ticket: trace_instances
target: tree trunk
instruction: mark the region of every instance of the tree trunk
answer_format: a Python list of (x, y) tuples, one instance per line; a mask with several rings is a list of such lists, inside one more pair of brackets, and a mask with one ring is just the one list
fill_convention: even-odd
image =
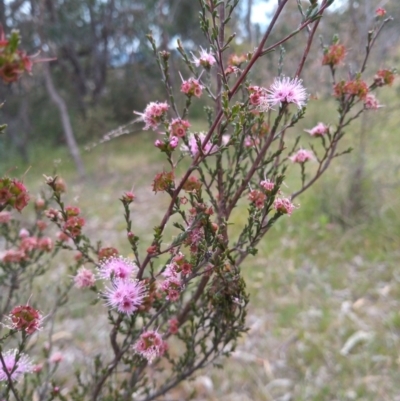
[(79, 174), (81, 177), (85, 177), (85, 169), (75, 137), (73, 131), (67, 107), (66, 103), (60, 95), (55, 88), (48, 63), (43, 63), (44, 67), (43, 69), (44, 73), (46, 88), (51, 99), (58, 109), (60, 114), (63, 129), (66, 142)]

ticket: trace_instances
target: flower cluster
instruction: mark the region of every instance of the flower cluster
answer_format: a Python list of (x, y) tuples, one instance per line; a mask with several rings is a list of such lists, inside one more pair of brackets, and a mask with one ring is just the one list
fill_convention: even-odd
[(261, 209), (263, 208), (265, 203), (266, 197), (265, 193), (259, 190), (252, 190), (249, 192), (248, 199), (257, 207), (255, 208)]
[(390, 87), (393, 83), (395, 78), (395, 75), (393, 71), (386, 69), (382, 69), (378, 70), (374, 77), (374, 82), (376, 86), (381, 87), (385, 85), (389, 85)]
[(13, 31), (8, 39), (6, 38), (2, 29), (1, 28), (0, 35), (0, 78), (6, 83), (16, 82), (24, 72), (31, 73), (33, 64), (32, 57), (27, 55), (25, 51), (18, 49), (20, 42), (20, 36), (18, 31)]
[(365, 99), (369, 91), (368, 84), (367, 86), (366, 82), (359, 78), (348, 81), (341, 81), (334, 86), (334, 95), (339, 98), (344, 97), (345, 95), (358, 97), (362, 100)]
[(378, 99), (372, 94), (368, 94), (365, 99), (364, 101), (364, 105), (366, 109), (371, 110), (376, 110), (381, 107), (383, 106), (381, 104), (380, 106)]
[(153, 129), (157, 129), (159, 125), (163, 120), (170, 106), (165, 102), (159, 103), (161, 102), (152, 102), (148, 104), (143, 113), (135, 112), (134, 113), (140, 116), (139, 120), (144, 122), (145, 124), (144, 130)]
[(200, 98), (204, 87), (200, 84), (199, 80), (194, 78), (190, 78), (187, 80), (182, 80), (181, 88), (181, 92), (185, 94), (189, 97), (196, 96), (194, 97)]
[(188, 262), (186, 260), (183, 254), (179, 252), (172, 258), (170, 263), (166, 265), (165, 269), (161, 275), (166, 278), (159, 283), (159, 289), (166, 294), (166, 299), (172, 302), (174, 302), (178, 300), (183, 287), (182, 276), (188, 276), (192, 271), (192, 265)]
[(199, 57), (195, 57), (192, 52), (193, 60), (193, 62), (197, 68), (201, 66), (207, 70), (209, 70), (216, 62), (216, 60), (214, 56), (211, 52), (207, 52), (207, 51), (200, 47), (201, 48)]
[(278, 197), (276, 198), (275, 198), (273, 206), (277, 212), (282, 214), (286, 214), (290, 216), (295, 208), (294, 204), (289, 200), (291, 199)]
[(133, 350), (144, 358), (147, 359), (150, 364), (154, 361), (154, 359), (163, 355), (166, 351), (168, 347), (166, 342), (162, 338), (161, 334), (153, 330), (142, 333), (138, 341), (133, 345)]
[(30, 198), (27, 190), (25, 186), (22, 182), (15, 179), (12, 179), (5, 177), (0, 178), (0, 210), (4, 209), (6, 206), (10, 206), (15, 209), (20, 211), (26, 207), (28, 203)]
[(29, 232), (25, 229), (21, 229), (19, 237), (20, 241), (17, 249), (13, 248), (7, 250), (3, 253), (2, 257), (2, 261), (6, 263), (19, 263), (22, 261), (27, 261), (33, 256), (33, 252), (37, 251), (44, 252), (48, 252), (52, 251), (54, 245), (52, 239), (49, 237), (40, 237), (30, 236)]
[(85, 219), (80, 216), (81, 211), (78, 207), (68, 206), (65, 209), (65, 215), (63, 227), (63, 231), (70, 237), (75, 238), (81, 235), (82, 229), (85, 224)]
[(12, 324), (12, 329), (19, 331), (23, 331), (28, 334), (31, 334), (39, 330), (42, 322), (42, 317), (39, 311), (28, 305), (21, 305), (13, 308), (10, 313), (10, 317)]
[(74, 283), (76, 287), (80, 289), (83, 288), (89, 288), (94, 286), (96, 279), (94, 273), (90, 270), (84, 267), (81, 267), (77, 272), (77, 273), (74, 277)]
[(169, 131), (170, 135), (180, 138), (184, 138), (186, 134), (189, 127), (190, 127), (190, 123), (186, 120), (180, 119), (181, 118), (176, 118), (171, 121), (169, 127)]
[(153, 182), (153, 189), (154, 193), (161, 192), (174, 188), (174, 173), (173, 171), (167, 172), (164, 171), (155, 175)]
[(315, 160), (315, 158), (314, 154), (310, 151), (303, 149), (299, 149), (296, 153), (289, 157), (289, 158), (293, 163), (297, 163), (302, 164), (306, 162), (311, 160)]
[(332, 68), (340, 64), (341, 64), (344, 59), (346, 54), (346, 50), (344, 46), (344, 45), (337, 43), (336, 44), (332, 44), (329, 48), (325, 49), (323, 58), (322, 63), (322, 65), (328, 65), (332, 67)]

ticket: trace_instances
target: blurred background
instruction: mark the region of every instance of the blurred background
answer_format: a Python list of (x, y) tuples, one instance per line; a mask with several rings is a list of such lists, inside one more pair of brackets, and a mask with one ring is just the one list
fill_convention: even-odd
[[(379, 90), (377, 96), (384, 108), (366, 113), (349, 128), (343, 148), (353, 146), (355, 150), (334, 163), (324, 177), (298, 200), (300, 206), (290, 218), (281, 219), (260, 246), (260, 254), (247, 260), (243, 267), (251, 297), (251, 304), (248, 318), (249, 330), (231, 360), (224, 363), (224, 370), (204, 371), (196, 381), (180, 387), (175, 399), (187, 399), (194, 388), (198, 400), (400, 400), (400, 111), (400, 85), (396, 80), (392, 87)], [(157, 134), (141, 131), (142, 124), (128, 124), (134, 119), (133, 110), (142, 111), (148, 102), (167, 99), (157, 67), (145, 35), (151, 30), (161, 49), (170, 51), (171, 78), (180, 105), (185, 101), (179, 94), (180, 78), (178, 72), (187, 78), (190, 74), (176, 50), (177, 39), (181, 40), (187, 52), (197, 53), (200, 47), (209, 48), (198, 26), (198, 3), (193, 0), (0, 0), (0, 21), (6, 34), (17, 28), (23, 37), (22, 47), (30, 54), (39, 53), (37, 58), (55, 58), (52, 62), (34, 64), (33, 75), (10, 85), (0, 87), (0, 99), (6, 102), (0, 111), (0, 122), (8, 124), (7, 133), (0, 141), (0, 172), (22, 177), (33, 195), (39, 192), (43, 174), (52, 174), (55, 166), (68, 184), (68, 198), (79, 203), (88, 221), (88, 231), (109, 246), (126, 247), (122, 212), (117, 200), (123, 191), (133, 188), (138, 197), (134, 207), (135, 233), (141, 234), (144, 245), (151, 239), (151, 229), (162, 214), (166, 199), (151, 192), (151, 180), (163, 167), (163, 158), (153, 144)], [(371, 80), (377, 69), (397, 67), (400, 56), (400, 2), (396, 0), (337, 0), (321, 21), (319, 31), (325, 44), (329, 44), (336, 32), (347, 49), (347, 57), (336, 75), (345, 79), (361, 65), (368, 31), (375, 21), (375, 9), (383, 6), (394, 19), (381, 34), (370, 57), (365, 78)], [(322, 53), (320, 41), (316, 39), (303, 74), (304, 84), (311, 96), (306, 116), (295, 128), (297, 135), (321, 122), (335, 124), (336, 113), (328, 67), (321, 67)], [(236, 38), (227, 53), (241, 55), (253, 50), (270, 19), (277, 2), (265, 0), (241, 0), (227, 34), (236, 33)], [(251, 73), (254, 84), (269, 86), (277, 74), (279, 51), (267, 55)], [(300, 19), (296, 1), (289, 1), (269, 43), (279, 40), (297, 27)], [(293, 75), (303, 50), (304, 33), (286, 44), (282, 71), (288, 76)], [(191, 124), (199, 130), (208, 126), (202, 109), (210, 102), (204, 97), (195, 101), (190, 112)], [(127, 123), (126, 135), (99, 144), (107, 133)], [(298, 171), (293, 167), (285, 182), (292, 191)], [(83, 316), (79, 304), (70, 317), (78, 325)], [(238, 214), (234, 223), (240, 225), (242, 217)], [(304, 147), (309, 139), (304, 132)]]

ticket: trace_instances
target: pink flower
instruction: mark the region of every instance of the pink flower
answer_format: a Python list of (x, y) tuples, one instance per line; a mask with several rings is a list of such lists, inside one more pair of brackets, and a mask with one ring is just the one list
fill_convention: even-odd
[(157, 102), (152, 102), (148, 104), (143, 113), (135, 112), (133, 113), (140, 116), (139, 120), (145, 122), (144, 130), (148, 130), (149, 128), (156, 129), (162, 121), (165, 115), (169, 108), (169, 105), (165, 102), (161, 103)]
[(251, 148), (255, 147), (261, 143), (260, 138), (255, 137), (248, 135), (245, 138), (244, 143), (245, 147), (250, 148)]
[(6, 366), (6, 371), (0, 362), (0, 381), (8, 381), (7, 371), (10, 376), (12, 380), (17, 380), (26, 373), (32, 372), (33, 366), (28, 356), (24, 354), (18, 354), (18, 350), (16, 349), (7, 352), (2, 355)]
[(174, 136), (169, 139), (169, 147), (170, 145), (171, 149), (175, 149), (177, 147), (179, 140), (179, 138)]
[(261, 87), (257, 86), (249, 86), (248, 90), (249, 90), (250, 93), (249, 98), (250, 104), (257, 106), (260, 105), (261, 100), (265, 97), (265, 89)]
[(161, 290), (166, 293), (166, 299), (172, 302), (174, 302), (178, 300), (179, 299), (182, 288), (182, 284), (180, 279), (176, 276), (171, 275), (167, 279), (162, 282), (161, 281), (160, 288)]
[(194, 96), (198, 98), (200, 98), (202, 94), (203, 87), (197, 79), (193, 78), (189, 78), (189, 80), (182, 80), (181, 88), (181, 92), (185, 94), (189, 97)]
[(112, 286), (107, 288), (103, 294), (107, 301), (106, 305), (117, 310), (119, 313), (123, 313), (130, 315), (137, 311), (139, 307), (143, 304), (143, 300), (147, 295), (147, 288), (143, 281), (133, 280), (135, 281), (121, 280), (115, 280), (112, 284)]
[(258, 209), (262, 209), (264, 207), (266, 198), (266, 195), (262, 192), (258, 190), (251, 190), (248, 196), (248, 198)]
[(268, 179), (267, 179), (260, 182), (260, 186), (266, 191), (264, 192), (270, 193), (274, 189), (275, 185), (276, 184)]
[(278, 104), (281, 105), (287, 103), (293, 103), (297, 105), (300, 110), (306, 103), (307, 99), (307, 94), (305, 89), (302, 84), (302, 80), (297, 78), (291, 79), (287, 77), (281, 78), (275, 78), (274, 82), (268, 91), (269, 93), (265, 98), (260, 100), (260, 108), (266, 110), (270, 107)]
[(366, 109), (372, 110), (376, 110), (379, 108), (383, 107), (383, 106), (379, 104), (379, 102), (376, 97), (372, 94), (368, 94), (365, 99), (364, 101), (364, 105)]
[(120, 256), (114, 256), (102, 260), (99, 265), (99, 274), (100, 278), (105, 279), (111, 279), (115, 278), (120, 279), (129, 279), (132, 275), (137, 273), (138, 269), (137, 265), (131, 260)]
[(275, 198), (274, 203), (273, 205), (276, 211), (282, 214), (286, 214), (290, 216), (292, 213), (295, 207), (292, 203), (288, 198)]
[(303, 149), (299, 149), (295, 154), (288, 158), (294, 163), (299, 163), (301, 164), (311, 160), (315, 160), (315, 158), (314, 154), (310, 151)]
[(39, 330), (43, 319), (39, 311), (28, 305), (21, 305), (13, 308), (10, 313), (10, 317), (12, 324), (12, 329), (20, 331), (24, 331), (28, 334), (31, 334)]
[(64, 357), (62, 353), (58, 351), (56, 352), (54, 352), (49, 359), (49, 362), (52, 363), (57, 364), (63, 361)]
[(304, 131), (309, 133), (312, 136), (322, 136), (327, 133), (329, 132), (329, 127), (321, 122), (319, 122), (316, 126), (309, 130), (304, 130)]
[(48, 252), (50, 252), (53, 248), (53, 242), (51, 238), (47, 237), (43, 237), (38, 240), (38, 248), (43, 251)]
[[(196, 157), (199, 152), (198, 140), (202, 145), (206, 137), (206, 133), (199, 133), (195, 135), (194, 134), (190, 134), (188, 140), (188, 146), (184, 145), (180, 146), (182, 151), (186, 151), (190, 153), (192, 157)], [(216, 151), (217, 151), (217, 146), (212, 144), (209, 140), (202, 149), (203, 153), (207, 155)]]
[(0, 214), (0, 223), (5, 224), (7, 224), (11, 219), (11, 213), (6, 211), (1, 211)]
[(26, 258), (25, 252), (21, 250), (9, 249), (10, 250), (6, 250), (2, 256), (2, 261), (5, 263), (18, 263), (24, 259)]
[(24, 228), (22, 228), (21, 230), (20, 228), (19, 234), (19, 238), (24, 239), (22, 238), (26, 238), (30, 236), (30, 234), (28, 230)]
[(76, 276), (74, 278), (74, 282), (76, 287), (80, 289), (81, 288), (85, 288), (94, 286), (96, 280), (95, 277), (94, 273), (90, 270), (83, 267), (81, 267), (77, 272)]
[(133, 346), (133, 350), (144, 358), (147, 359), (150, 364), (152, 363), (154, 359), (163, 355), (167, 349), (167, 343), (163, 339), (161, 335), (157, 331), (151, 330), (141, 334), (139, 339)]
[(168, 321), (169, 326), (169, 330), (168, 330), (170, 334), (177, 334), (179, 330), (179, 322), (177, 318), (173, 318)]
[(183, 120), (178, 118), (172, 120), (169, 127), (169, 131), (172, 136), (175, 136), (179, 138), (185, 137), (187, 130), (190, 126), (190, 124), (187, 120)]
[(216, 60), (214, 56), (213, 56), (211, 52), (208, 52), (201, 47), (200, 46), (201, 52), (200, 50), (200, 55), (198, 58), (193, 55), (193, 52), (192, 54), (193, 58), (193, 62), (196, 66), (197, 67), (203, 66), (205, 69), (209, 70), (211, 66), (215, 64)]
[(386, 14), (386, 10), (380, 7), (378, 8), (377, 8), (375, 12), (378, 17), (381, 17), (385, 15)]

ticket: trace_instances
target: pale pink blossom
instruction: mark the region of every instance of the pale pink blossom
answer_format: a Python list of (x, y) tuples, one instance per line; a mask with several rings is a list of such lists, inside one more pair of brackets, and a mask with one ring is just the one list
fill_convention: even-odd
[(30, 235), (29, 231), (25, 228), (21, 228), (19, 232), (19, 238), (26, 238), (30, 236)]
[(182, 288), (182, 284), (180, 279), (176, 276), (170, 276), (160, 283), (160, 289), (164, 292), (166, 293), (166, 299), (172, 302), (174, 302), (178, 300), (179, 299)]
[(163, 339), (161, 335), (157, 331), (151, 330), (143, 333), (138, 340), (133, 346), (133, 350), (144, 358), (147, 359), (150, 364), (154, 361), (154, 359), (163, 355), (167, 349), (167, 343)]
[(135, 112), (133, 113), (140, 116), (139, 121), (143, 121), (145, 124), (144, 130), (153, 129), (157, 129), (159, 125), (162, 121), (165, 115), (169, 108), (169, 105), (165, 102), (159, 103), (161, 102), (150, 102), (146, 107), (143, 113)]
[(315, 158), (314, 154), (310, 151), (303, 149), (299, 149), (297, 152), (290, 157), (288, 158), (294, 163), (299, 163), (301, 164), (311, 160), (315, 160)]
[(265, 96), (266, 94), (265, 88), (264, 88), (257, 86), (249, 86), (248, 89), (250, 94), (249, 97), (249, 101), (251, 105), (257, 106), (261, 104), (261, 102)]
[(329, 131), (329, 126), (328, 126), (321, 122), (320, 121), (317, 125), (309, 130), (304, 130), (304, 131), (309, 133), (310, 135), (315, 137), (318, 136), (322, 136), (328, 133)]
[(248, 148), (252, 148), (255, 147), (261, 143), (261, 142), (260, 138), (247, 135), (244, 140), (244, 146)]
[(2, 355), (6, 369), (5, 370), (3, 366), (0, 362), (0, 381), (9, 381), (8, 377), (7, 372), (13, 381), (17, 380), (26, 373), (32, 372), (33, 368), (32, 363), (27, 355), (23, 354), (18, 354), (18, 350), (14, 349), (6, 352)]
[(267, 179), (260, 182), (260, 185), (267, 193), (272, 192), (275, 187), (275, 183), (268, 179)]
[(55, 352), (50, 356), (49, 361), (50, 363), (57, 364), (63, 361), (64, 357), (62, 353), (58, 351), (56, 352)]
[(365, 99), (364, 101), (364, 105), (366, 109), (372, 110), (376, 110), (379, 108), (383, 107), (383, 106), (379, 104), (379, 102), (376, 97), (372, 94), (368, 94)]
[(94, 286), (96, 279), (94, 274), (91, 270), (84, 268), (86, 267), (81, 267), (77, 272), (77, 273), (74, 278), (74, 283), (77, 288), (86, 288)]
[(6, 263), (18, 263), (25, 259), (27, 257), (26, 256), (25, 252), (21, 250), (10, 249), (5, 251), (2, 255), (1, 260)]
[(51, 238), (47, 237), (43, 237), (43, 238), (38, 239), (38, 248), (43, 251), (48, 252), (50, 252), (53, 248), (53, 242)]
[(11, 213), (6, 211), (1, 211), (0, 214), (0, 223), (5, 224), (7, 224), (11, 219)]
[[(198, 140), (202, 145), (206, 137), (206, 133), (199, 133), (195, 135), (193, 133), (189, 135), (188, 142), (188, 146), (184, 145), (181, 146), (181, 150), (185, 152), (189, 152), (190, 153), (192, 157), (196, 157), (199, 152)], [(210, 140), (208, 140), (208, 142), (202, 148), (202, 152), (207, 155), (216, 152), (218, 148), (217, 146), (212, 144)]]
[(111, 279), (115, 278), (120, 279), (129, 279), (132, 275), (137, 273), (138, 269), (137, 265), (131, 260), (127, 258), (120, 256), (112, 256), (101, 261), (98, 267), (99, 273), (100, 278), (105, 279)]
[(177, 318), (173, 318), (168, 321), (169, 328), (168, 330), (170, 334), (177, 334), (179, 330), (179, 322)]
[(217, 62), (215, 58), (211, 52), (208, 52), (201, 47), (200, 48), (200, 53), (199, 57), (195, 57), (193, 53), (192, 52), (193, 59), (193, 63), (197, 66), (195, 67), (199, 67), (201, 66), (208, 70), (213, 65)]
[(134, 280), (130, 281), (126, 280), (116, 280), (111, 283), (111, 287), (106, 288), (103, 294), (106, 300), (106, 305), (117, 310), (118, 312), (130, 315), (136, 312), (143, 303), (144, 298), (147, 296), (147, 287), (143, 281)]
[(275, 198), (274, 203), (273, 205), (276, 211), (282, 214), (286, 214), (290, 216), (295, 208), (295, 207), (291, 201), (287, 198)]
[(175, 136), (173, 136), (169, 138), (169, 145), (171, 149), (175, 149), (177, 147), (179, 142), (179, 138)]
[(25, 252), (28, 253), (34, 251), (38, 246), (38, 239), (35, 237), (26, 237), (21, 240), (20, 249)]
[(260, 100), (260, 109), (264, 111), (269, 109), (271, 106), (292, 103), (296, 104), (300, 110), (306, 104), (307, 98), (307, 94), (305, 89), (302, 84), (302, 80), (297, 78), (291, 79), (287, 77), (282, 78), (276, 78), (268, 91), (267, 90), (268, 94)]

